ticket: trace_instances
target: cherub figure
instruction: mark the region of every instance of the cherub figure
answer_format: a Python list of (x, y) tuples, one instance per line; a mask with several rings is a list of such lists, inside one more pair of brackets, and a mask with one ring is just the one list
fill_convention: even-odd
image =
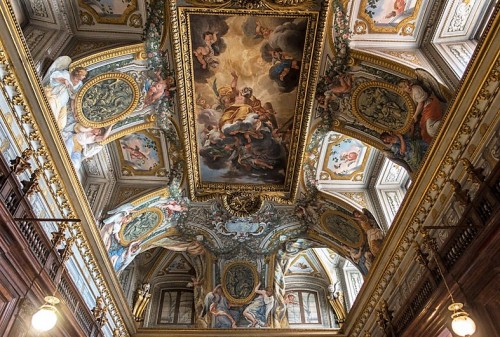
[(175, 82), (173, 76), (167, 76), (164, 80), (161, 76), (158, 71), (156, 74), (156, 81), (153, 81), (147, 92), (145, 96), (144, 103), (144, 107), (151, 105), (165, 95), (170, 96), (171, 91), (175, 90), (175, 86), (173, 86)]
[(256, 21), (256, 26), (255, 33), (256, 31), (256, 36), (259, 36), (265, 39), (269, 39), (270, 35), (274, 31), (269, 28), (263, 25), (260, 21)]
[(202, 69), (207, 69), (207, 67), (214, 68), (218, 68), (219, 62), (215, 57), (215, 52), (212, 46), (218, 40), (217, 36), (218, 32), (205, 31), (203, 34), (204, 45), (197, 47), (194, 53), (195, 56), (201, 65)]
[(324, 94), (324, 100), (320, 106), (325, 109), (328, 107), (330, 101), (338, 97), (338, 95), (349, 92), (351, 88), (352, 82), (352, 76), (347, 74), (342, 74), (338, 76), (338, 83), (331, 86)]

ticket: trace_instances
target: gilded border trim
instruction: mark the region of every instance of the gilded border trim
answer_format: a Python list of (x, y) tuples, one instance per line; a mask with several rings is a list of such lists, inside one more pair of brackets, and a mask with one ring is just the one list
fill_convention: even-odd
[(367, 0), (362, 0), (359, 9), (358, 16), (364, 19), (369, 27), (369, 31), (374, 32), (387, 34), (388, 33), (398, 33), (403, 26), (412, 21), (414, 21), (419, 14), (420, 7), (423, 0), (417, 0), (413, 13), (409, 16), (400, 21), (395, 27), (377, 27), (374, 23), (373, 19), (369, 17), (368, 13), (365, 13), (365, 9), (368, 5)]
[[(288, 203), (295, 200), (299, 185), (300, 170), (302, 166), (307, 134), (303, 131), (308, 129), (313, 108), (315, 87), (309, 84), (315, 82), (319, 75), (319, 69), (321, 54), (313, 51), (322, 49), (324, 45), (325, 24), (326, 18), (330, 11), (329, 6), (324, 6), (322, 10), (303, 12), (295, 12), (291, 10), (285, 10), (274, 13), (269, 11), (259, 14), (308, 17), (309, 27), (306, 34), (306, 41), (314, 50), (308, 50), (311, 54), (308, 69), (304, 68), (303, 79), (309, 80), (303, 80), (298, 88), (299, 92), (298, 97), (304, 114), (295, 118), (295, 125), (294, 137), (298, 140), (290, 152), (287, 165), (289, 174), (286, 175), (284, 184), (276, 185), (265, 185), (233, 184), (231, 188), (235, 190), (241, 190), (257, 192), (265, 200), (273, 200), (280, 203)], [(202, 182), (200, 178), (197, 152), (191, 143), (196, 138), (194, 132), (194, 118), (186, 113), (193, 104), (192, 99), (189, 94), (192, 86), (193, 75), (182, 67), (191, 62), (186, 54), (189, 50), (189, 45), (185, 43), (187, 34), (185, 23), (181, 26), (180, 22), (186, 22), (186, 11), (200, 12), (201, 8), (187, 7), (178, 7), (176, 1), (170, 0), (167, 5), (171, 20), (170, 29), (174, 52), (174, 60), (177, 65), (177, 86), (179, 92), (188, 91), (187, 99), (179, 101), (179, 109), (182, 115), (181, 126), (184, 131), (183, 146), (186, 153), (186, 167), (190, 196), (193, 201), (206, 201), (215, 197), (219, 194), (224, 194), (231, 190), (227, 184)], [(238, 9), (238, 13), (252, 13), (251, 11), (244, 9)], [(236, 14), (237, 9), (227, 12)], [(315, 27), (314, 35), (311, 31), (311, 27)], [(220, 9), (217, 13), (228, 11)]]
[(101, 17), (95, 10), (95, 9), (85, 3), (81, 0), (79, 0), (78, 3), (79, 7), (88, 11), (96, 21), (97, 23), (106, 24), (113, 24), (117, 25), (126, 23), (128, 19), (130, 14), (138, 10), (138, 0), (131, 0), (133, 4), (129, 4), (122, 14), (117, 17), (116, 16), (108, 17)]
[[(255, 295), (255, 288), (257, 285), (259, 280), (257, 271), (256, 266), (246, 261), (242, 261), (232, 261), (225, 265), (224, 270), (222, 276), (222, 289), (225, 295), (231, 303), (239, 305), (247, 304), (252, 300)], [(254, 280), (251, 293), (246, 297), (242, 299), (238, 299), (233, 297), (229, 292), (226, 285), (227, 283), (227, 273), (229, 269), (238, 265), (242, 265), (250, 269), (252, 273)]]
[[(364, 173), (367, 163), (369, 157), (371, 153), (373, 147), (370, 145), (365, 143), (358, 139), (354, 138), (356, 140), (362, 142), (365, 147), (367, 148), (362, 162), (360, 168), (356, 170), (352, 173), (346, 176), (340, 176), (335, 173), (328, 168), (328, 160), (324, 160), (322, 168), (317, 167), (317, 169), (328, 173), (333, 179), (328, 179), (332, 181), (339, 180), (352, 180), (356, 176)], [(330, 142), (327, 144), (327, 148), (324, 153), (329, 156), (332, 150), (333, 146), (340, 144), (344, 140), (352, 137), (346, 137), (346, 135), (342, 135), (339, 139), (334, 142)], [(325, 179), (319, 179), (322, 181)]]
[[(130, 165), (125, 163), (125, 158), (122, 150), (119, 141), (124, 135), (118, 139), (116, 139), (117, 143), (114, 144), (119, 148), (118, 155), (120, 162), (122, 168), (130, 172), (133, 172), (133, 176), (153, 176), (157, 174), (161, 170), (165, 170), (165, 159), (163, 155), (162, 146), (160, 137), (157, 136), (147, 129), (145, 130), (141, 130), (140, 134), (144, 135), (153, 140), (158, 149), (158, 153), (159, 165), (149, 170), (137, 170)], [(130, 132), (125, 135), (135, 134), (140, 132)]]
[(143, 130), (152, 128), (156, 127), (154, 122), (147, 122), (149, 123), (144, 123), (130, 127), (127, 128), (109, 136), (106, 140), (100, 142), (101, 145), (105, 145), (111, 142), (121, 138), (126, 135), (137, 132)]
[(126, 55), (135, 54), (134, 59), (146, 59), (145, 48), (144, 43), (140, 43), (138, 44), (134, 44), (132, 45), (119, 47), (107, 50), (94, 54), (88, 56), (75, 61), (70, 64), (70, 71), (77, 67), (83, 67), (85, 68), (91, 65), (108, 60), (114, 58)]

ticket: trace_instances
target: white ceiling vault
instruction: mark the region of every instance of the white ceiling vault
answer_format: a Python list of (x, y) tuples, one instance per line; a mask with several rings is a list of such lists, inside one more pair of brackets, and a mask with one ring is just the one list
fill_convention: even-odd
[[(46, 121), (55, 125), (53, 137), (65, 152), (65, 170), (76, 177), (77, 198), (86, 198), (94, 218), (85, 226), (106, 267), (122, 277), (135, 268), (152, 279), (168, 274), (172, 264), (185, 265), (177, 274), (206, 280), (206, 289), (224, 281), (228, 266), (247, 261), (264, 284), (280, 283), (290, 272), (284, 266), (296, 264), (305, 249), (327, 247), (354, 264), (365, 277), (376, 261), (384, 237), (397, 213), (412, 179), (417, 177), (447, 112), (451, 88), (447, 88), (422, 47), (435, 8), (446, 8), (446, 13), (433, 32), (437, 44), (463, 43), (472, 51), (478, 19), (489, 10), (478, 1), (447, 1), (447, 5), (431, 0), (280, 1), (268, 0), (187, 1), (180, 4), (173, 0), (142, 1), (136, 0), (18, 0), (12, 5), (48, 97)], [(61, 73), (75, 81), (73, 90), (62, 104), (54, 89)], [(318, 261), (308, 260), (317, 275), (323, 275)]]

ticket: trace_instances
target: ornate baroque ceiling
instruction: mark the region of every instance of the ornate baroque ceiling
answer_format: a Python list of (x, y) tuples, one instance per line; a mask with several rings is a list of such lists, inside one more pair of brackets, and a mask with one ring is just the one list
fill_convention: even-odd
[[(69, 24), (75, 38), (64, 47), (69, 55), (92, 55), (81, 58), (58, 58), (45, 73), (43, 80), (57, 125), (98, 220), (105, 221), (100, 230), (115, 270), (120, 271), (130, 262), (118, 264), (116, 254), (136, 243), (135, 254), (155, 246), (169, 247), (176, 244), (199, 246), (221, 256), (249, 258), (248, 254), (263, 256), (277, 251), (283, 242), (306, 237), (320, 245), (333, 246), (343, 255), (349, 257), (349, 250), (359, 248), (365, 235), (351, 214), (354, 209), (370, 208), (384, 224), (382, 205), (372, 191), (383, 164), (382, 154), (402, 166), (412, 175), (416, 173), (435, 132), (426, 126), (426, 118), (438, 125), (444, 111), (447, 92), (428, 72), (411, 68), (358, 50), (352, 50), (350, 46), (369, 46), (382, 40), (396, 41), (395, 49), (417, 44), (425, 16), (424, 1), (400, 2), (383, 1), (322, 4), (318, 2), (295, 3), (259, 2), (184, 3), (156, 1), (148, 10), (138, 1), (89, 1), (79, 0), (51, 7), (45, 2), (25, 2), (31, 26), (49, 28), (50, 24)], [(57, 105), (70, 101), (57, 95), (55, 77), (69, 70), (86, 76), (78, 79), (69, 106), (62, 108)], [(98, 49), (110, 42), (100, 32), (116, 35), (122, 41), (138, 39), (144, 26), (144, 42), (99, 52), (90, 52), (91, 47)], [(406, 78), (425, 95), (432, 92), (436, 99), (428, 112), (422, 113), (410, 84), (404, 86)], [(91, 43), (79, 54), (78, 42)]]
[[(401, 201), (407, 176), (416, 177), (446, 112), (449, 90), (426, 69), (429, 63), (418, 50), (434, 2), (425, 0), (291, 1), (155, 1), (148, 7), (140, 0), (117, 1), (77, 0), (62, 2), (26, 0), (15, 8), (40, 71), (48, 102), (44, 112), (67, 151), (66, 169), (76, 176), (94, 214), (93, 233), (100, 232), (99, 248), (109, 256), (109, 264), (119, 274), (141, 253), (159, 247), (186, 253), (171, 256), (169, 261), (190, 257), (204, 262), (192, 265), (198, 276), (212, 269), (212, 281), (219, 282), (229, 261), (251, 261), (262, 279), (272, 283), (279, 268), (269, 263), (269, 255), (298, 264), (298, 251), (313, 247), (329, 247), (353, 262), (366, 275), (379, 252), (370, 251), (367, 224), (380, 231), (397, 213), (396, 196)], [(400, 194), (383, 199), (384, 191), (392, 188)], [(53, 50), (42, 47), (53, 42)]]

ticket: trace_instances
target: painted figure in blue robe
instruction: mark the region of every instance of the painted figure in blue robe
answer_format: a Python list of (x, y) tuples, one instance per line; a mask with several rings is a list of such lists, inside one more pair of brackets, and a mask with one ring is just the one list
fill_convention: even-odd
[(255, 292), (258, 296), (247, 306), (243, 312), (243, 316), (250, 322), (249, 327), (266, 327), (269, 314), (273, 308), (274, 302), (273, 292), (272, 288), (266, 288), (265, 290), (261, 290), (260, 287), (261, 283), (259, 282), (255, 289)]

